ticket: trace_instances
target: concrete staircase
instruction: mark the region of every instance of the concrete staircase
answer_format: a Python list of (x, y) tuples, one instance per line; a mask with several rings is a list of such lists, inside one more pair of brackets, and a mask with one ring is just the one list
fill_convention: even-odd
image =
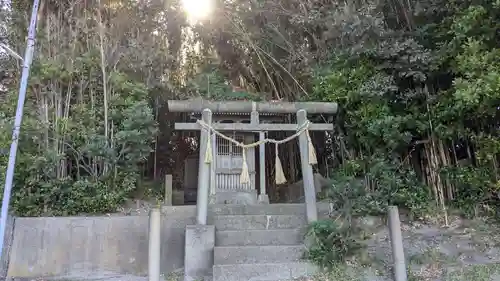
[(307, 224), (304, 204), (273, 204), (269, 205), (219, 205), (211, 206), (211, 223), (216, 226), (213, 274), (213, 281), (264, 281), (289, 280), (310, 275), (316, 271), (315, 267), (301, 259), (304, 251), (303, 240), (304, 228)]

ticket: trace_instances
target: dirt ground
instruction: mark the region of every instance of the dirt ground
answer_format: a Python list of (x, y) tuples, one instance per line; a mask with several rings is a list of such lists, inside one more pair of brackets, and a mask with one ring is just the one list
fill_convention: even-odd
[[(447, 228), (436, 223), (403, 223), (402, 227), (405, 252), (407, 263), (409, 281), (500, 281), (500, 225), (483, 219), (467, 220), (452, 217)], [(370, 237), (366, 242), (367, 248), (365, 254), (345, 264), (340, 265), (327, 273), (318, 275), (308, 280), (337, 281), (393, 281), (391, 268), (392, 258), (388, 229), (383, 222), (379, 221), (366, 228)]]

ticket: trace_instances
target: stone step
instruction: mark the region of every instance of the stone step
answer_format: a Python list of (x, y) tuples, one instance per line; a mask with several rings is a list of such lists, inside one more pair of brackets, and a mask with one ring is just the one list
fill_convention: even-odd
[(222, 204), (218, 205), (211, 205), (208, 211), (212, 214), (219, 215), (295, 215), (306, 216), (306, 211), (305, 204), (274, 204), (240, 205), (225, 205)]
[(278, 229), (274, 230), (239, 230), (217, 231), (215, 237), (215, 246), (251, 246), (274, 245), (297, 245), (303, 243), (304, 231), (301, 229)]
[[(297, 204), (259, 204), (251, 205), (221, 204), (209, 205), (208, 212), (208, 217), (211, 218), (221, 215), (295, 215), (306, 216), (306, 209), (305, 204), (299, 203)], [(181, 216), (188, 218), (196, 217), (196, 205), (184, 206), (164, 206), (162, 208), (162, 214), (167, 217), (173, 214), (177, 217)], [(319, 202), (317, 203), (318, 217), (327, 217), (331, 206), (327, 203)], [(149, 213), (145, 212), (143, 213), (146, 215)]]
[(215, 197), (215, 204), (232, 204), (239, 205), (237, 204), (246, 205), (256, 205), (258, 201), (257, 190), (216, 190)]
[(280, 229), (292, 229), (306, 226), (307, 222), (305, 216), (287, 215), (230, 215), (226, 216), (217, 216), (212, 219), (215, 226), (216, 230), (257, 230)]
[(303, 256), (305, 248), (303, 245), (298, 245), (294, 246), (231, 246), (215, 247), (214, 252), (214, 265), (231, 264), (240, 264), (263, 263), (279, 263), (296, 262), (300, 261)]
[(264, 280), (268, 281), (285, 280), (314, 275), (317, 271), (317, 268), (309, 263), (303, 262), (295, 262), (293, 263), (271, 263), (249, 264), (218, 265), (213, 266), (213, 281), (249, 281)]

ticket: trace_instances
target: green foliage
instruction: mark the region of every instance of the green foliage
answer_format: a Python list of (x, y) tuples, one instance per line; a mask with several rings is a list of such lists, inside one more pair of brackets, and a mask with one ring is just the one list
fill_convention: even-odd
[(413, 170), (404, 170), (396, 163), (392, 163), (381, 158), (374, 158), (370, 159), (363, 159), (347, 162), (334, 174), (332, 186), (326, 193), (329, 201), (333, 203), (336, 210), (339, 210), (344, 218), (348, 217), (368, 215), (385, 215), (388, 206), (395, 205), (410, 211), (410, 214), (417, 217), (424, 215), (429, 211), (432, 205), (432, 200), (424, 185), (420, 183)]
[[(498, 111), (500, 104), (499, 18), (500, 10), (497, 1), (478, 1), (473, 4), (465, 1), (419, 3), (428, 7), (429, 14), (424, 10), (402, 20), (408, 25), (396, 24), (391, 18), (400, 16), (386, 13), (378, 19), (393, 28), (375, 41), (360, 41), (354, 46), (347, 45), (327, 48), (331, 59), (319, 63), (318, 70), (313, 75), (313, 99), (340, 102), (342, 109), (337, 119), (339, 136), (335, 154), (338, 160), (331, 189), (325, 194), (344, 217), (384, 214), (388, 205), (396, 205), (408, 210), (413, 215), (419, 217), (438, 207), (451, 206), (468, 215), (491, 214), (496, 215), (500, 203), (499, 174), (500, 147), (498, 129), (500, 122)], [(326, 259), (331, 253), (324, 252), (318, 255)], [(337, 235), (333, 227), (325, 231)], [(321, 257), (314, 257), (315, 261), (322, 263)]]
[(344, 224), (339, 224), (330, 219), (326, 219), (322, 220), (318, 220), (310, 225), (306, 235), (306, 241), (310, 242), (305, 258), (325, 268), (331, 268), (340, 262), (344, 262), (347, 258), (352, 256), (359, 252), (363, 247), (356, 239), (359, 235), (359, 231), (348, 225)]
[[(137, 188), (137, 182), (140, 177), (140, 164), (146, 160), (151, 151), (151, 145), (157, 132), (156, 124), (151, 107), (147, 102), (148, 92), (143, 84), (133, 81), (124, 74), (116, 71), (109, 73), (109, 87), (113, 89), (113, 94), (109, 100), (109, 119), (106, 125), (104, 118), (103, 89), (98, 80), (91, 81), (94, 85), (86, 91), (81, 93), (78, 101), (65, 107), (67, 112), (62, 114), (51, 101), (70, 98), (69, 96), (48, 93), (45, 99), (32, 98), (28, 101), (20, 140), (12, 202), (12, 208), (17, 214), (26, 216), (49, 215), (72, 215), (84, 213), (90, 214), (116, 211), (117, 207)], [(79, 68), (68, 69), (50, 60), (40, 60), (34, 63), (30, 83), (49, 85), (56, 79), (61, 82), (72, 77), (77, 77), (83, 72), (99, 77), (99, 58), (92, 54), (82, 54)], [(2, 146), (9, 144), (12, 118), (3, 117), (0, 125)], [(2, 107), (2, 112), (11, 112), (16, 100), (13, 92)], [(4, 173), (8, 155), (4, 155), (0, 158), (1, 168)], [(36, 107), (47, 108), (47, 115), (39, 115)], [(104, 129), (107, 124), (109, 131), (106, 137)], [(33, 89), (28, 95), (33, 97), (36, 93)], [(67, 85), (77, 87), (66, 80)]]
[[(124, 0), (104, 3), (97, 8), (78, 1), (50, 2), (40, 10), (34, 56), (31, 70), (17, 159), (11, 210), (22, 216), (95, 214), (116, 211), (123, 201), (140, 193), (150, 194), (155, 187), (143, 185), (143, 178), (156, 173), (150, 172), (148, 163), (153, 147), (160, 152), (155, 154), (155, 170), (166, 169), (172, 161), (164, 161), (160, 156), (171, 150), (171, 133), (163, 132), (163, 139), (154, 144), (158, 134), (159, 109), (163, 100), (183, 95), (183, 80), (190, 64), (181, 64), (181, 50), (185, 51), (183, 29), (188, 24), (177, 0), (169, 3), (145, 1), (141, 2)], [(12, 58), (0, 61), (0, 84), (5, 84), (10, 91), (0, 94), (0, 154), (0, 181), (3, 182), (8, 150), (16, 104), (20, 70), (19, 62)], [(8, 30), (0, 32), (0, 40), (9, 44), (15, 52), (23, 54), (27, 26), (26, 15), (30, 14), (32, 2), (28, 1), (16, 1), (9, 10), (0, 10), (0, 17)], [(163, 117), (162, 128), (168, 130), (171, 124)], [(167, 162), (167, 167), (157, 168), (156, 162)]]
[(442, 170), (444, 177), (455, 184), (457, 197), (452, 202), (455, 207), (464, 215), (471, 217), (482, 215), (488, 215), (498, 217), (499, 213), (498, 214), (500, 187), (500, 182), (495, 182), (492, 178), (492, 176), (495, 172), (488, 167), (482, 167), (466, 166), (464, 167), (449, 167)]
[(324, 100), (340, 102), (343, 106), (341, 117), (344, 121), (345, 130), (349, 141), (367, 151), (371, 153), (379, 152), (386, 153), (391, 153), (403, 147), (407, 147), (411, 140), (415, 130), (421, 130), (425, 128), (425, 123), (407, 112), (401, 111), (394, 103), (394, 92), (398, 90), (394, 77), (383, 73), (377, 72), (372, 63), (368, 63), (364, 58), (356, 63), (343, 64), (344, 58), (339, 56), (336, 60), (325, 66), (323, 71), (316, 78), (314, 90), (317, 98)]
[[(420, 214), (431, 207), (434, 200), (431, 196), (436, 189), (450, 189), (445, 194), (454, 206), (475, 209), (478, 204), (491, 204), (497, 201), (498, 161), (499, 150), (497, 129), (500, 86), (498, 39), (498, 5), (487, 2), (471, 6), (458, 1), (445, 8), (437, 3), (433, 4), (434, 19), (419, 18), (418, 27), (423, 34), (419, 37), (403, 32), (383, 39), (376, 43), (354, 48), (331, 48), (331, 59), (320, 65), (320, 71), (315, 72), (313, 78), (314, 99), (339, 102), (343, 109), (339, 116), (339, 127), (344, 143), (338, 146), (336, 154), (340, 159), (330, 197), (339, 208), (348, 208), (355, 215), (366, 213), (380, 213), (389, 203), (410, 209), (414, 214)], [(456, 155), (460, 150), (472, 156), (473, 166), (460, 167)], [(437, 177), (446, 187), (435, 182)], [(436, 18), (440, 24), (436, 28)], [(449, 9), (446, 13), (437, 12)]]
[(414, 215), (420, 215), (429, 209), (432, 201), (427, 189), (419, 180), (413, 169), (409, 169), (397, 155), (405, 150), (417, 134), (426, 130), (428, 126), (423, 118), (417, 117), (409, 112), (401, 110), (405, 101), (395, 99), (395, 94), (402, 94), (396, 82), (397, 78), (376, 70), (374, 63), (364, 58), (347, 60), (344, 56), (338, 56), (329, 62), (316, 76), (315, 89), (316, 98), (340, 102), (344, 109), (341, 116), (348, 145), (357, 148), (359, 152), (350, 158), (344, 159), (341, 166), (335, 170), (333, 185), (326, 195), (335, 205), (336, 209), (342, 210), (344, 215), (355, 216), (366, 214), (372, 214), (377, 215), (385, 213), (386, 207), (394, 204), (409, 209)]
[(205, 99), (209, 99), (222, 101), (229, 100), (249, 100), (258, 101), (263, 98), (257, 94), (242, 90), (234, 91), (228, 80), (223, 75), (213, 64), (208, 64), (201, 72), (188, 81), (187, 89), (192, 95), (204, 97)]

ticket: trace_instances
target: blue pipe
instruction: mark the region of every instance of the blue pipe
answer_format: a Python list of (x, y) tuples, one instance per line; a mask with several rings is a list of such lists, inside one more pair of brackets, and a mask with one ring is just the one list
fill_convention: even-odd
[(7, 218), (9, 213), (9, 206), (13, 182), (18, 144), (18, 140), (23, 116), (23, 110), (25, 102), (28, 80), (34, 51), (36, 32), (37, 17), (39, 5), (39, 0), (34, 0), (32, 10), (31, 18), (28, 33), (27, 45), (26, 48), (23, 63), (22, 75), (19, 89), (18, 100), (10, 150), (9, 159), (7, 169), (1, 210), (0, 227), (0, 259), (1, 261), (4, 248), (5, 235)]

